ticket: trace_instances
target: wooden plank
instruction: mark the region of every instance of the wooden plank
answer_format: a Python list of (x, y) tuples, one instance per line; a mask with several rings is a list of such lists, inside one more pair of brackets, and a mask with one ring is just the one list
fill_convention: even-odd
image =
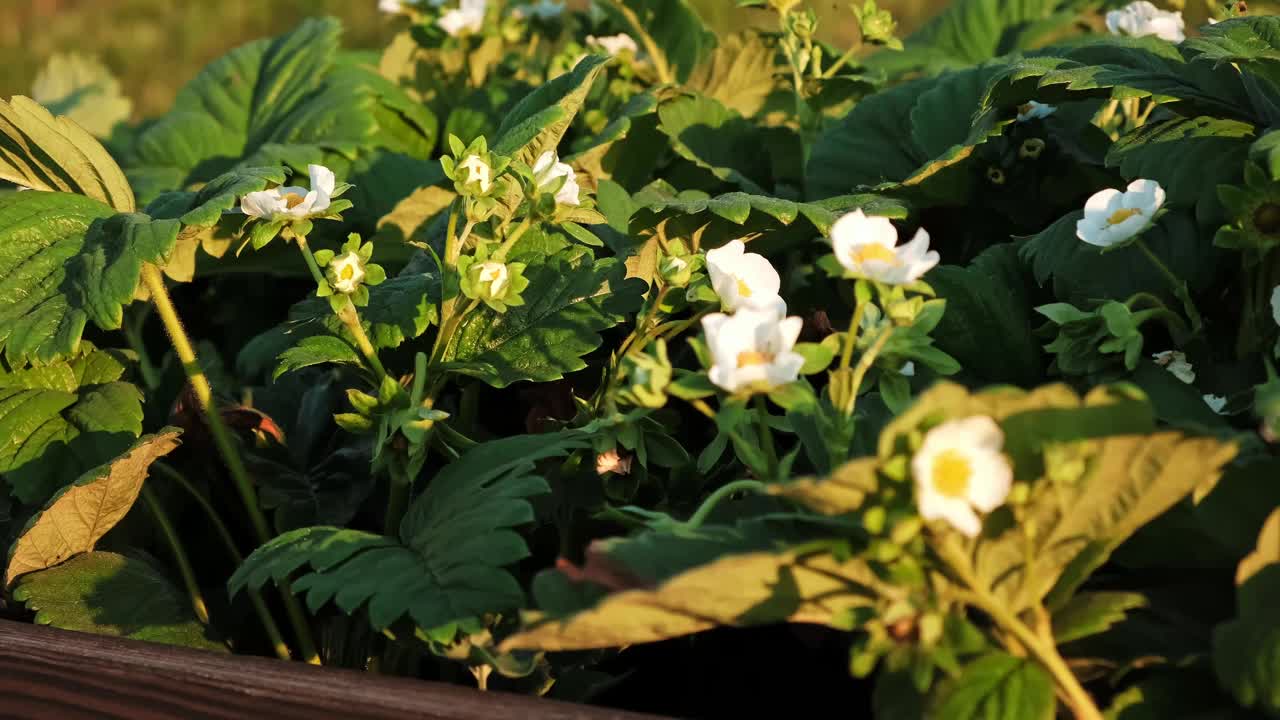
[(481, 692), (465, 687), (245, 656), (232, 656), (0, 620), (0, 717), (69, 720), (111, 718), (142, 720), (214, 718), (243, 719), (276, 718), (425, 718), (431, 720), (641, 720), (652, 716), (497, 692)]

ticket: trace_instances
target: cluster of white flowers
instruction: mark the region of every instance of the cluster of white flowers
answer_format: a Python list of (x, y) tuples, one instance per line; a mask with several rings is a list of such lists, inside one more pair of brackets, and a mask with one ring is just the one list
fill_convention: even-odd
[(798, 317), (786, 317), (786, 303), (779, 295), (781, 283), (779, 274), (766, 258), (758, 254), (745, 252), (745, 244), (740, 240), (734, 240), (706, 253), (706, 261), (711, 283), (721, 302), (722, 308), (732, 314), (716, 313), (704, 317), (702, 321), (713, 362), (709, 375), (712, 382), (728, 392), (764, 391), (793, 382), (798, 378), (805, 359), (793, 350), (804, 321)]
[(1136, 0), (1122, 8), (1108, 12), (1105, 17), (1106, 26), (1112, 34), (1139, 37), (1153, 35), (1173, 43), (1181, 43), (1185, 38), (1185, 24), (1180, 12), (1172, 11), (1162, 11), (1146, 0)]

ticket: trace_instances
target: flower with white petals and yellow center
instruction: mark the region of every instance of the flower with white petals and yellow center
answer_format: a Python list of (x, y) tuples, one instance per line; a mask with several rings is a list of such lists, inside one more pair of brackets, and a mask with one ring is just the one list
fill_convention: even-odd
[(782, 317), (773, 309), (744, 308), (732, 315), (717, 313), (706, 316), (702, 321), (712, 359), (709, 377), (714, 384), (729, 392), (763, 392), (796, 381), (805, 359), (793, 350), (804, 321), (799, 317)]
[(350, 294), (356, 291), (365, 277), (366, 273), (363, 260), (357, 252), (351, 251), (335, 257), (328, 263), (328, 272), (331, 284), (338, 293)]
[(1179, 351), (1169, 350), (1152, 354), (1152, 358), (1156, 364), (1164, 368), (1182, 382), (1187, 384), (1194, 383), (1196, 376), (1192, 364), (1188, 362), (1184, 353)]
[(563, 183), (556, 192), (555, 199), (558, 204), (577, 207), (580, 203), (579, 195), (580, 191), (573, 168), (568, 164), (561, 162), (554, 151), (545, 151), (538, 158), (532, 167), (535, 183), (539, 189), (552, 185), (560, 178), (564, 178)]
[(477, 155), (472, 154), (463, 159), (458, 168), (466, 170), (467, 174), (464, 184), (476, 183), (481, 193), (488, 193), (492, 186), (491, 169), (487, 163)]
[(831, 227), (831, 241), (836, 259), (850, 276), (896, 285), (915, 282), (940, 261), (939, 253), (929, 250), (929, 235), (922, 227), (909, 242), (897, 247), (898, 231), (886, 217), (868, 216), (858, 209), (841, 217)]
[(1140, 179), (1130, 183), (1124, 192), (1111, 187), (1097, 192), (1086, 201), (1083, 218), (1077, 222), (1076, 231), (1077, 237), (1086, 243), (1105, 248), (1112, 247), (1136, 237), (1152, 225), (1165, 200), (1165, 191), (1156, 180)]
[(1172, 11), (1163, 11), (1147, 0), (1135, 0), (1122, 8), (1107, 12), (1105, 19), (1106, 25), (1111, 34), (1138, 37), (1153, 35), (1173, 43), (1181, 43), (1185, 38), (1185, 22), (1180, 12)]
[(509, 272), (505, 263), (489, 261), (479, 265), (478, 282), (484, 284), (490, 296), (501, 297), (504, 289), (509, 280)]
[(280, 187), (246, 194), (241, 200), (240, 209), (245, 215), (268, 220), (279, 219), (300, 219), (323, 213), (329, 209), (335, 189), (336, 181), (334, 173), (324, 166), (312, 164), (308, 168), (311, 184), (311, 189), (292, 186)]
[(707, 252), (706, 263), (712, 286), (726, 311), (733, 312), (742, 308), (771, 309), (779, 315), (785, 314), (785, 303), (779, 296), (781, 281), (778, 273), (767, 259), (758, 254), (745, 252), (745, 244), (740, 240), (732, 240), (721, 247)]
[(1018, 107), (1017, 122), (1027, 122), (1036, 119), (1041, 119), (1049, 116), (1056, 112), (1057, 106), (1046, 104), (1032, 100)]
[(1009, 461), (1001, 452), (1004, 438), (1003, 433), (994, 420), (985, 416), (974, 416), (944, 423), (933, 428), (925, 436), (922, 445), (911, 461), (918, 510), (925, 520), (943, 520), (965, 536), (974, 537), (980, 532), (982, 524), (978, 512), (989, 513), (1004, 503), (1012, 487), (1013, 473)]
[(442, 14), (437, 21), (437, 25), (450, 35), (456, 37), (464, 34), (480, 32), (484, 23), (487, 0), (461, 0), (459, 7), (448, 11)]

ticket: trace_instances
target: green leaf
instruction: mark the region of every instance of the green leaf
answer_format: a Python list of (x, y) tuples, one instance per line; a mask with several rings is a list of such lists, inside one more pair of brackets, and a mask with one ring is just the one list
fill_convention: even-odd
[(1105, 713), (1106, 720), (1165, 720), (1176, 717), (1180, 720), (1229, 720), (1240, 717), (1239, 708), (1215, 685), (1214, 678), (1197, 666), (1175, 667), (1166, 665), (1153, 672), (1144, 672), (1140, 681), (1117, 694)]
[(622, 322), (626, 314), (639, 309), (645, 284), (635, 279), (625, 279), (625, 265), (614, 258), (594, 261), (589, 253), (579, 248), (550, 256), (528, 256), (512, 258), (530, 263), (523, 273), (529, 281), (528, 302), (499, 314), (485, 307), (475, 309), (459, 327), (453, 351), (447, 358), (446, 368), (481, 379), (497, 388), (524, 380), (546, 383), (587, 366), (582, 357), (600, 345), (599, 332)]
[[(1216, 626), (1213, 633), (1213, 665), (1220, 684), (1242, 705), (1273, 716), (1280, 711), (1280, 616), (1275, 611), (1280, 605), (1280, 564), (1273, 563), (1252, 574), (1237, 590), (1237, 618)], [(1269, 540), (1275, 543), (1280, 533), (1273, 533)]]
[(939, 296), (946, 299), (946, 311), (931, 335), (938, 347), (959, 361), (965, 374), (987, 384), (1005, 383), (1028, 387), (1040, 381), (1044, 366), (1043, 355), (1033, 333), (1032, 297), (1024, 267), (1019, 260), (1016, 245), (1001, 244), (984, 251), (966, 267), (940, 266), (929, 273), (928, 280)]
[(211, 639), (205, 629), (196, 619), (186, 595), (148, 563), (108, 552), (89, 552), (58, 566), (25, 575), (17, 582), (13, 597), (35, 613), (35, 623), (63, 629), (188, 647), (227, 653), (226, 646)]
[(1053, 614), (1052, 622), (1055, 643), (1062, 644), (1103, 632), (1125, 619), (1127, 611), (1147, 606), (1147, 600), (1142, 594), (1127, 592), (1085, 592), (1074, 596), (1062, 607)]
[(141, 200), (148, 202), (160, 193), (207, 181), (225, 172), (266, 145), (314, 144), (336, 152), (349, 153), (372, 141), (376, 129), (373, 107), (377, 98), (362, 85), (326, 82), (339, 44), (340, 24), (332, 19), (307, 19), (286, 35), (245, 44), (210, 64), (179, 92), (170, 111), (141, 132), (125, 157), (126, 172)]
[[(602, 554), (593, 561), (590, 554), (584, 576), (596, 582), (608, 582), (620, 591), (609, 594), (592, 607), (563, 619), (533, 612), (525, 616), (525, 628), (506, 639), (500, 647), (504, 652), (519, 649), (557, 651), (617, 647), (678, 637), (722, 626), (746, 626), (784, 621), (835, 625), (850, 608), (866, 606), (872, 601), (864, 586), (877, 582), (868, 567), (858, 558), (839, 560), (830, 552), (802, 554), (789, 549), (731, 554), (678, 573), (654, 585), (637, 582), (636, 570), (618, 566)], [(542, 580), (543, 588), (535, 587), (541, 606), (545, 608), (544, 594), (551, 594), (550, 578)], [(556, 593), (575, 593), (575, 587), (560, 585)], [(681, 550), (688, 542), (674, 544), (668, 550)]]
[(698, 94), (719, 102), (728, 108), (746, 117), (753, 117), (763, 109), (768, 98), (778, 86), (775, 63), (776, 49), (766, 43), (761, 35), (754, 33), (729, 35), (706, 59), (693, 70), (684, 86)]
[(968, 664), (943, 692), (938, 705), (929, 716), (947, 720), (1051, 720), (1054, 716), (1056, 705), (1053, 680), (1044, 669), (1032, 661), (1012, 656), (1002, 652), (992, 652)]
[(584, 102), (588, 91), (601, 71), (611, 60), (606, 56), (588, 55), (570, 72), (560, 76), (529, 93), (506, 114), (496, 134), (497, 139), (491, 146), (494, 152), (516, 158), (530, 165), (545, 151), (556, 149)]
[(768, 154), (759, 151), (763, 139), (757, 127), (713, 98), (692, 94), (684, 94), (658, 105), (658, 129), (670, 138), (672, 148), (677, 154), (709, 172), (719, 180), (737, 185), (747, 192), (760, 195), (764, 194), (763, 186), (768, 184), (771, 170)]
[(168, 428), (158, 434), (145, 436), (114, 460), (87, 472), (56, 495), (32, 518), (9, 550), (4, 578), (5, 587), (22, 574), (52, 567), (76, 555), (93, 550), (96, 542), (128, 514), (141, 490), (151, 463), (178, 447), (179, 430)]
[[(1184, 206), (1197, 205), (1201, 214), (1218, 206), (1217, 187), (1222, 184), (1239, 184), (1243, 178), (1242, 170), (1256, 131), (1251, 124), (1233, 120), (1201, 116), (1193, 118), (1176, 118), (1147, 124), (1120, 138), (1106, 154), (1107, 166), (1117, 167), (1126, 179), (1155, 179), (1166, 190), (1169, 203)], [(1214, 216), (1223, 221), (1220, 210)]]
[(76, 352), (87, 320), (91, 319), (105, 330), (119, 328), (124, 305), (132, 301), (138, 286), (143, 262), (160, 262), (172, 250), (179, 227), (176, 221), (154, 221), (141, 213), (118, 214), (95, 200), (67, 193), (27, 192), (0, 196), (0, 262), (0, 281), (6, 289), (0, 297), (0, 344), (10, 365), (20, 366), (29, 362), (45, 363)]
[(133, 110), (132, 102), (122, 93), (119, 82), (105, 65), (95, 59), (77, 54), (55, 54), (50, 57), (33, 81), (31, 96), (33, 100), (46, 108), (55, 116), (64, 116), (98, 138), (107, 138), (118, 125), (128, 120)]
[(0, 99), (0, 179), (37, 190), (79, 194), (102, 202), (121, 212), (132, 212), (135, 208), (134, 195), (129, 183), (120, 168), (99, 142), (68, 118), (55, 118), (43, 107), (26, 97), (16, 96), (6, 103)]
[(100, 351), (85, 343), (82, 356), (0, 376), (0, 474), (6, 475), (11, 492), (25, 504), (42, 504), (54, 491), (85, 471), (106, 462), (128, 447), (142, 431), (142, 395), (134, 385), (119, 380), (126, 368), (119, 358), (108, 352)]
[(331, 601), (350, 614), (367, 604), (369, 620), (380, 631), (407, 614), (420, 627), (429, 629), (477, 615), (522, 607), (526, 601), (521, 587), (504, 567), (529, 555), (524, 540), (512, 529), (535, 519), (527, 497), (550, 491), (545, 482), (533, 473), (538, 460), (561, 456), (587, 443), (578, 432), (516, 436), (481, 444), (441, 470), (405, 513), (398, 538), (331, 527), (311, 527), (285, 533), (257, 549), (227, 582), (233, 596), (246, 587), (257, 589), (269, 581), (282, 582), (296, 571), (306, 568), (291, 585), (293, 592), (304, 595), (313, 612)]
[[(1139, 292), (1147, 292), (1166, 298), (1170, 306), (1178, 306), (1169, 289), (1168, 281), (1139, 248), (1132, 245), (1106, 252), (1079, 239), (1076, 234), (1076, 224), (1084, 211), (1074, 211), (1064, 216), (1040, 233), (1024, 241), (1021, 246), (1022, 259), (1031, 265), (1036, 282), (1043, 286), (1051, 280), (1053, 293), (1058, 300), (1082, 306), (1099, 299), (1124, 300)], [(1214, 281), (1221, 253), (1208, 242), (1199, 242), (1200, 232), (1193, 217), (1188, 211), (1171, 210), (1142, 236), (1143, 240), (1174, 274), (1186, 281), (1193, 291), (1204, 288)]]
[(278, 363), (272, 374), (273, 381), (286, 373), (303, 368), (323, 364), (342, 364), (361, 365), (362, 359), (354, 347), (341, 338), (330, 335), (316, 335), (304, 338), (298, 344), (280, 354)]

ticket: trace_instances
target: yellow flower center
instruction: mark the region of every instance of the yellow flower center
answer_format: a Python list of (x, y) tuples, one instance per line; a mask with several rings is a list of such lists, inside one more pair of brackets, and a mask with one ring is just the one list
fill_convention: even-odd
[(899, 264), (899, 259), (892, 249), (878, 243), (866, 243), (855, 248), (852, 257), (853, 262), (860, 265), (870, 261), (877, 261), (895, 265)]
[(741, 279), (737, 279), (737, 288), (739, 296), (743, 298), (750, 298), (753, 293), (749, 286)]
[(284, 196), (286, 207), (291, 209), (305, 201), (305, 197), (296, 193), (289, 193)]
[(1122, 208), (1111, 214), (1107, 219), (1108, 225), (1117, 225), (1134, 216), (1139, 214), (1140, 210), (1129, 208)]
[(339, 278), (343, 281), (353, 279), (354, 271), (351, 265), (347, 265), (339, 271)]
[(931, 479), (935, 490), (942, 495), (953, 498), (963, 497), (968, 488), (972, 473), (972, 469), (967, 457), (955, 450), (944, 450), (934, 460)]
[(766, 365), (772, 362), (774, 356), (772, 354), (759, 351), (743, 351), (738, 354), (737, 359), (737, 367), (742, 368), (759, 365)]

